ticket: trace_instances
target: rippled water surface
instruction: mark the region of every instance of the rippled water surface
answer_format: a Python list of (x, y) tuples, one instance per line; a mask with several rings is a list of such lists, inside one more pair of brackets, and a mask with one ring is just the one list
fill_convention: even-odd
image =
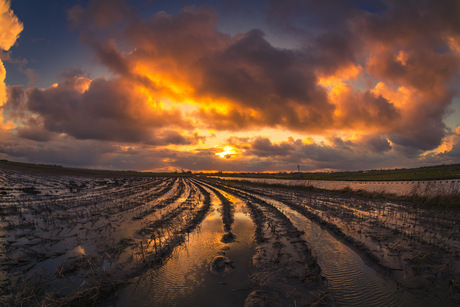
[[(48, 173), (31, 175), (21, 170), (7, 169), (9, 187), (5, 189), (0, 204), (0, 306), (96, 305), (115, 302), (117, 306), (190, 306), (192, 301), (195, 306), (242, 306), (246, 302), (277, 302), (287, 306), (334, 301), (340, 306), (421, 306), (458, 305), (460, 298), (458, 257), (459, 221), (457, 211), (407, 206), (403, 204), (346, 197), (336, 197), (331, 193), (312, 193), (308, 191), (195, 178), (109, 178), (56, 175), (48, 178)], [(211, 262), (217, 259), (225, 266), (210, 271)], [(410, 183), (391, 182), (384, 185), (410, 187)], [(318, 263), (327, 282), (327, 287), (320, 282)]]
[[(168, 262), (158, 270), (153, 270), (136, 279), (122, 294), (117, 306), (190, 306), (191, 301), (197, 306), (242, 306), (250, 290), (250, 282), (248, 276), (248, 270), (253, 252), (253, 239), (254, 227), (248, 215), (244, 211), (244, 204), (234, 198), (230, 198), (236, 204), (234, 232), (237, 236), (237, 242), (225, 244), (220, 241), (224, 234), (219, 206), (214, 202), (213, 210), (204, 221), (199, 229), (191, 234), (186, 244), (176, 249)], [(327, 231), (298, 213), (273, 200), (268, 201), (278, 207), (287, 215), (297, 228), (305, 231), (304, 237), (315, 255), (328, 282), (328, 288), (338, 306), (404, 306), (410, 299), (398, 291), (396, 283), (383, 277), (365, 263), (355, 252), (335, 238)], [(224, 254), (235, 263), (235, 271), (226, 276), (214, 276), (208, 268), (214, 257)]]
[(383, 277), (372, 268), (367, 265), (355, 252), (332, 236), (330, 233), (297, 212), (290, 209), (278, 202), (273, 200), (265, 199), (280, 209), (293, 223), (297, 228), (305, 231), (304, 238), (308, 243), (313, 253), (317, 258), (322, 270), (322, 274), (328, 280), (328, 288), (339, 306), (406, 306), (411, 299), (404, 294), (398, 291), (396, 283)]

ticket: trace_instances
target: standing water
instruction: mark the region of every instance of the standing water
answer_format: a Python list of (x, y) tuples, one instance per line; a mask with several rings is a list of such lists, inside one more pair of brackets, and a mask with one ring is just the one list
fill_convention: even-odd
[(275, 206), (288, 217), (296, 228), (305, 232), (303, 237), (307, 242), (311, 249), (313, 254), (317, 257), (323, 276), (328, 280), (328, 288), (338, 306), (406, 306), (409, 299), (402, 292), (398, 291), (396, 283), (383, 277), (365, 263), (355, 252), (318, 225), (299, 213), (287, 207), (280, 202), (267, 198), (258, 196)]
[(460, 192), (460, 179), (438, 180), (412, 181), (351, 181), (329, 180), (305, 180), (283, 179), (259, 178), (217, 177), (226, 180), (235, 180), (278, 185), (294, 186), (311, 187), (328, 190), (339, 190), (347, 188), (354, 190), (362, 190), (373, 193), (389, 193), (399, 195), (407, 195), (405, 196), (416, 195), (430, 197), (441, 195), (458, 195)]
[[(161, 268), (153, 269), (134, 279), (130, 285), (122, 291), (117, 306), (190, 306), (191, 301), (197, 306), (243, 306), (246, 298), (251, 291), (251, 283), (249, 279), (249, 271), (255, 244), (253, 240), (254, 226), (249, 214), (245, 210), (245, 203), (225, 193), (225, 197), (231, 201), (235, 210), (232, 232), (236, 235), (236, 241), (224, 244), (221, 240), (225, 233), (223, 228), (220, 201), (214, 196), (211, 211), (197, 230), (191, 233), (185, 244), (176, 248), (168, 261)], [(393, 281), (385, 278), (364, 262), (355, 252), (318, 225), (299, 213), (287, 207), (282, 203), (269, 198), (258, 196), (276, 207), (288, 217), (296, 228), (305, 232), (303, 237), (307, 242), (321, 267), (323, 276), (327, 279), (329, 290), (338, 306), (404, 306), (414, 302), (407, 293), (398, 290), (397, 284)], [(209, 267), (215, 257), (222, 255), (228, 257), (235, 269), (225, 276), (213, 274)]]
[[(117, 306), (190, 306), (191, 301), (195, 306), (242, 306), (250, 291), (249, 268), (254, 249), (253, 235), (255, 230), (250, 215), (244, 211), (244, 203), (234, 198), (227, 196), (235, 208), (232, 231), (236, 236), (236, 241), (229, 243), (222, 243), (221, 240), (224, 234), (220, 205), (220, 201), (214, 197), (211, 211), (197, 230), (191, 233), (187, 241), (182, 245), (175, 249), (170, 259), (160, 268), (151, 270), (141, 276), (135, 278), (130, 285), (122, 291)], [(224, 255), (232, 262), (233, 269), (228, 275), (213, 274), (210, 270), (210, 265), (215, 257)]]

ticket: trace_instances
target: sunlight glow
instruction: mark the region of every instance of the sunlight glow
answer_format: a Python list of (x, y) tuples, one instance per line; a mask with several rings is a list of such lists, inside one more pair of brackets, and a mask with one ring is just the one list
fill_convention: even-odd
[(223, 152), (216, 153), (216, 155), (220, 156), (222, 158), (230, 158), (231, 156), (236, 154), (236, 153), (235, 149), (231, 146), (225, 146)]

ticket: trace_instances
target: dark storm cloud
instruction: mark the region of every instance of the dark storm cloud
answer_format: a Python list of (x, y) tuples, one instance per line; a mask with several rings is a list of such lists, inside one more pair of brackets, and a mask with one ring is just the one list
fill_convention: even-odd
[[(241, 114), (234, 111), (230, 112), (230, 121), (237, 124), (242, 128), (247, 125), (283, 126), (295, 130), (314, 130), (320, 125), (327, 125), (332, 122), (331, 113), (334, 108), (328, 101), (324, 89), (316, 85), (317, 79), (314, 73), (313, 66), (302, 54), (294, 51), (275, 48), (266, 41), (261, 31), (251, 31), (239, 37), (226, 49), (200, 61), (199, 66), (203, 72), (202, 83), (198, 88), (198, 93), (228, 99), (234, 102), (233, 108), (237, 110), (252, 109), (257, 112), (258, 119), (245, 116), (231, 116)], [(216, 114), (203, 112), (203, 116), (214, 126), (225, 129), (225, 124), (220, 126), (218, 116), (216, 121), (212, 120)]]
[(32, 141), (26, 141), (19, 139), (12, 140), (0, 143), (0, 153), (4, 153), (12, 157), (16, 160), (30, 162), (30, 157), (34, 157), (32, 161), (38, 163), (54, 164), (81, 167), (95, 167), (103, 161), (103, 156), (113, 151), (111, 145), (104, 143), (92, 141), (74, 141), (70, 142), (65, 137), (61, 139), (49, 142), (45, 145), (42, 143), (36, 143)]
[[(262, 32), (257, 30), (231, 37), (216, 30), (217, 16), (216, 12), (209, 8), (186, 7), (178, 15), (168, 15), (163, 12), (158, 13), (148, 20), (133, 23), (127, 29), (124, 37), (135, 49), (127, 56), (122, 55), (114, 49), (114, 44), (88, 42), (94, 50), (99, 60), (115, 72), (126, 77), (132, 74), (131, 67), (138, 65), (145, 67), (145, 71), (166, 76), (186, 83), (194, 88), (193, 95), (197, 98), (225, 99), (230, 102), (229, 111), (224, 117), (212, 110), (203, 109), (198, 113), (209, 127), (223, 130), (268, 125), (278, 125), (297, 130), (316, 130), (318, 126), (330, 123), (333, 106), (328, 102), (325, 90), (316, 84), (317, 80), (312, 59), (306, 54), (290, 50), (276, 48), (266, 41)], [(256, 116), (251, 115), (251, 109), (257, 112)]]
[(460, 9), (460, 3), (455, 0), (436, 1), (426, 0), (412, 0), (406, 1), (391, 0), (384, 1), (385, 9), (378, 13), (362, 14), (358, 18), (354, 19), (362, 29), (363, 34), (375, 41), (386, 42), (392, 44), (395, 42), (408, 44), (417, 43), (423, 47), (427, 47), (433, 44), (444, 44), (443, 39), (441, 34), (458, 34), (460, 29), (460, 21), (458, 17)]
[(43, 123), (40, 119), (31, 118), (27, 120), (26, 124), (20, 127), (16, 128), (17, 134), (20, 138), (23, 138), (35, 141), (44, 142), (50, 141), (54, 136), (55, 138), (55, 133), (52, 132), (44, 128)]
[[(231, 37), (217, 30), (218, 14), (211, 8), (186, 7), (175, 15), (160, 12), (145, 20), (124, 19), (125, 29), (118, 33), (117, 39), (134, 47), (130, 54), (121, 54), (113, 40), (87, 40), (101, 62), (123, 78), (138, 78), (156, 85), (157, 90), (178, 100), (185, 99), (174, 87), (185, 85), (190, 88), (186, 94), (196, 100), (224, 101), (225, 111), (204, 104), (195, 114), (203, 128), (234, 131), (262, 127), (273, 127), (327, 135), (330, 130), (353, 129), (358, 132), (364, 129), (390, 137), (399, 145), (428, 151), (438, 146), (445, 135), (443, 117), (455, 94), (448, 86), (459, 73), (459, 55), (448, 48), (449, 37), (460, 33), (457, 18), (458, 12), (452, 13), (458, 5), (452, 1), (446, 1), (439, 5), (432, 1), (417, 1), (409, 4), (393, 1), (364, 3), (360, 1), (270, 1), (265, 8), (269, 21), (285, 30), (304, 29), (308, 35), (296, 37), (302, 41), (300, 50), (276, 48), (266, 40), (262, 31), (254, 30)], [(395, 89), (402, 87), (410, 88), (413, 94), (405, 105), (390, 100), (385, 93), (374, 93), (373, 88), (344, 90), (333, 99), (324, 87), (319, 85), (320, 77), (333, 77), (348, 67), (354, 67), (369, 76), (369, 82), (381, 81)], [(81, 18), (91, 18), (97, 6), (91, 5), (83, 11)], [(119, 14), (109, 13), (115, 22), (120, 22)], [(173, 86), (164, 80), (178, 83)], [(135, 73), (132, 67), (141, 67)], [(151, 75), (158, 75), (154, 81)]]
[(259, 137), (251, 139), (245, 138), (232, 138), (229, 142), (235, 147), (245, 151), (246, 155), (256, 161), (264, 161), (265, 166), (269, 165), (274, 170), (290, 169), (294, 170), (297, 164), (302, 165), (303, 170), (316, 170), (325, 168), (340, 169), (355, 169), (361, 167), (373, 168), (377, 165), (384, 165), (385, 157), (386, 152), (390, 151), (391, 147), (388, 140), (370, 135), (354, 141), (346, 140), (337, 137), (329, 139), (328, 143), (306, 142), (299, 139), (288, 138), (286, 141), (278, 142), (272, 142), (268, 137)]
[(405, 115), (395, 127), (394, 131), (396, 135), (391, 136), (392, 141), (410, 151), (420, 151), (433, 149), (440, 145), (445, 134), (445, 125), (442, 120), (455, 94), (451, 86), (460, 70), (460, 58), (457, 50), (450, 50), (449, 41), (460, 34), (460, 3), (456, 1), (387, 1), (387, 9), (381, 14), (364, 15), (355, 19), (355, 29), (361, 32), (361, 39), (366, 41), (364, 45), (365, 49), (371, 51), (375, 50), (374, 54), (370, 53), (370, 58), (367, 64), (368, 71), (374, 76), (389, 84), (411, 88), (415, 92), (411, 101), (405, 109)]
[(372, 136), (367, 136), (363, 137), (362, 142), (363, 140), (363, 145), (368, 149), (374, 152), (381, 153), (387, 152), (388, 151), (392, 149), (392, 148), (388, 140), (377, 135), (370, 135)]
[[(22, 121), (24, 126), (18, 128), (19, 135), (24, 137), (33, 138), (32, 131), (39, 120), (47, 131), (57, 133), (64, 133), (79, 139), (90, 139), (110, 141), (135, 142), (157, 145), (180, 144), (196, 144), (199, 140), (196, 135), (187, 136), (175, 131), (174, 128), (183, 128), (188, 126), (187, 122), (181, 119), (181, 113), (176, 110), (154, 110), (149, 106), (144, 97), (131, 91), (131, 85), (117, 79), (107, 80), (102, 78), (91, 81), (82, 77), (70, 77), (57, 85), (46, 89), (31, 88), (24, 91), (21, 87), (12, 87), (3, 111), (5, 115), (12, 119)], [(31, 120), (25, 120), (25, 113), (39, 115)], [(36, 135), (36, 139), (44, 139), (44, 132)]]
[[(368, 124), (377, 120), (390, 126), (379, 133), (388, 133), (397, 144), (422, 151), (436, 148), (446, 135), (443, 117), (455, 94), (451, 89), (460, 71), (459, 50), (452, 49), (451, 42), (456, 40), (458, 45), (460, 30), (460, 3), (456, 1), (389, 1), (326, 1), (291, 1), (287, 4), (283, 1), (270, 1), (269, 16), (274, 23), (290, 29), (310, 29), (309, 35), (305, 37), (313, 53), (325, 50), (325, 63), (337, 63), (320, 65), (319, 70), (329, 69), (345, 63), (353, 63), (364, 64), (363, 68), (375, 79), (396, 87), (412, 88), (415, 92), (410, 102), (399, 111), (387, 104), (381, 104), (370, 117), (365, 101), (349, 104), (345, 109), (347, 115), (340, 119), (348, 123), (347, 117), (356, 113), (364, 115), (362, 122)], [(351, 119), (359, 117), (353, 115)]]
[[(219, 23), (219, 12), (211, 8), (187, 6), (173, 14), (155, 10), (149, 18), (137, 14), (127, 1), (90, 0), (86, 7), (76, 6), (67, 12), (74, 30), (81, 32), (80, 42), (93, 50), (96, 60), (112, 73), (112, 77), (91, 79), (69, 75), (57, 85), (45, 89), (11, 86), (1, 112), (9, 127), (0, 129), (0, 138), (9, 131), (19, 138), (16, 147), (3, 144), (4, 152), (33, 155), (34, 151), (24, 140), (34, 140), (31, 144), (48, 144), (62, 153), (73, 148), (62, 144), (75, 139), (86, 146), (95, 140), (111, 144), (92, 153), (99, 158), (86, 157), (88, 165), (121, 165), (139, 169), (150, 162), (156, 167), (178, 167), (194, 169), (273, 170), (291, 169), (298, 163), (313, 169), (330, 168), (343, 169), (383, 167), (407, 162), (411, 159), (448, 161), (457, 158), (458, 140), (453, 141), (451, 150), (440, 153), (432, 150), (443, 148), (450, 134), (444, 120), (457, 94), (460, 65), (460, 3), (454, 0), (436, 1), (376, 1), (304, 0), (259, 2), (250, 4), (267, 15), (265, 29), (245, 29), (243, 33), (228, 35)], [(213, 129), (216, 134), (234, 132), (235, 137), (227, 141), (241, 152), (228, 159), (220, 159), (213, 148), (183, 152), (156, 148), (166, 145), (194, 145), (206, 141), (194, 131), (198, 129)], [(261, 129), (276, 129), (306, 136), (313, 135), (324, 143), (290, 138), (284, 141), (275, 141), (274, 137), (246, 137)], [(122, 142), (133, 147), (126, 151), (110, 142)], [(273, 33), (286, 36), (287, 44), (273, 39)], [(34, 153), (39, 157), (54, 154), (41, 148)], [(136, 163), (127, 157), (136, 157)]]
[(340, 123), (340, 127), (349, 127), (361, 129), (365, 128), (378, 127), (384, 130), (389, 130), (393, 129), (394, 125), (400, 118), (399, 110), (396, 109), (395, 106), (382, 96), (377, 96), (368, 91), (364, 92), (343, 92), (340, 98), (341, 102), (340, 107), (341, 114), (336, 118)]
[(283, 142), (279, 144), (274, 144), (267, 138), (258, 137), (251, 143), (250, 150), (252, 154), (262, 157), (279, 156), (286, 156), (291, 155), (295, 148), (295, 143)]
[(25, 100), (25, 95), (23, 86), (18, 85), (16, 86), (12, 86), (7, 89), (7, 100), (1, 107), (2, 113), (3, 111), (4, 116), (12, 120), (18, 121), (26, 119), (28, 117), (27, 110), (27, 106)]

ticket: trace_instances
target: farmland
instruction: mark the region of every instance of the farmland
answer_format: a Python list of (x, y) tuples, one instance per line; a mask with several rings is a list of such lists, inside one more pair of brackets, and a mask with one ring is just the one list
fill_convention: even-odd
[[(204, 305), (238, 305), (255, 306), (267, 303), (286, 306), (323, 305), (419, 305), (458, 305), (460, 301), (460, 215), (457, 208), (425, 207), (414, 204), (321, 191), (279, 186), (267, 186), (202, 176), (157, 176), (131, 172), (99, 172), (1, 163), (0, 242), (0, 305), (17, 306), (109, 305), (126, 306), (135, 301), (137, 305), (186, 305), (187, 299), (196, 298)], [(353, 279), (361, 273), (364, 279)]]
[(220, 172), (208, 174), (214, 176), (242, 177), (255, 178), (289, 179), (304, 180), (323, 180), (368, 181), (390, 181), (437, 180), (460, 179), (460, 164), (453, 164), (451, 165), (442, 165), (405, 169), (372, 170), (348, 172), (303, 172), (299, 173), (295, 172), (287, 173), (288, 172), (272, 173), (240, 173), (228, 172), (222, 173)]

